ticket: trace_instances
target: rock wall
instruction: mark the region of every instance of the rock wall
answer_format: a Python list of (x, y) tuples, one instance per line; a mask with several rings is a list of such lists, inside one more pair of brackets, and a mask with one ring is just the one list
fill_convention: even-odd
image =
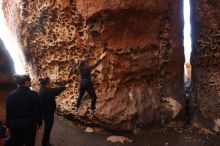
[(0, 37), (0, 91), (4, 90), (8, 88), (9, 88), (14, 85), (14, 82), (12, 80), (12, 76), (15, 71), (14, 66), (13, 60), (12, 59), (7, 51), (3, 42)]
[[(29, 70), (29, 71), (36, 82), (38, 77), (49, 75), (57, 86), (59, 84), (71, 83), (71, 85), (62, 95), (57, 98), (57, 110), (63, 114), (71, 116), (74, 115), (73, 109), (78, 95), (78, 83), (79, 79), (78, 75), (70, 75), (71, 66), (80, 59), (90, 57), (95, 58), (99, 58), (102, 53), (106, 52), (107, 56), (97, 68), (93, 71), (93, 80), (97, 95), (96, 114), (92, 119), (89, 118), (88, 113), (90, 98), (86, 95), (79, 111), (78, 117), (85, 121), (100, 124), (109, 128), (127, 130), (131, 130), (137, 125), (155, 122), (164, 119), (174, 118), (180, 111), (184, 96), (183, 66), (184, 62), (184, 56), (182, 42), (182, 0), (178, 0), (174, 1), (170, 0), (130, 0), (126, 1), (112, 0), (107, 1), (101, 0), (41, 0), (33, 1), (21, 0), (18, 2), (15, 0), (4, 0), (4, 11), (10, 28), (16, 36), (22, 47)], [(93, 63), (96, 59), (90, 59), (88, 63)]]
[(14, 64), (9, 54), (6, 49), (4, 44), (2, 40), (0, 38), (0, 76), (9, 74), (10, 75), (14, 73), (14, 68), (13, 64)]
[(5, 109), (6, 97), (11, 90), (15, 85), (12, 78), (12, 74), (14, 73), (14, 69), (13, 62), (8, 52), (7, 52), (5, 47), (4, 44), (0, 38), (0, 121), (5, 121)]
[(194, 104), (198, 105), (198, 107), (202, 114), (204, 118), (212, 122), (212, 126), (214, 127), (214, 121), (219, 121), (216, 119), (220, 119), (220, 80), (219, 82), (220, 74), (220, 15), (220, 0), (196, 0), (192, 2), (192, 13), (193, 35), (193, 50), (191, 59), (192, 67), (192, 80), (193, 96)]

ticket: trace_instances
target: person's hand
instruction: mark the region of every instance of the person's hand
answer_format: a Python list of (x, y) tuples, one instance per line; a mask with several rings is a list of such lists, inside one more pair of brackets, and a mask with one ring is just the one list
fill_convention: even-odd
[(6, 136), (9, 136), (10, 134), (10, 129), (8, 128), (6, 128)]
[(105, 57), (107, 53), (105, 52), (101, 55), (100, 60), (101, 60)]
[(37, 129), (37, 133), (41, 133), (41, 126), (38, 126)]
[(70, 86), (70, 84), (66, 84), (65, 86), (66, 88)]

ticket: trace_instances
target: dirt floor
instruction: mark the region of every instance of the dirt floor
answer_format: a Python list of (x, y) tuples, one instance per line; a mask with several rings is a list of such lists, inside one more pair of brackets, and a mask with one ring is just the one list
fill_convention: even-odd
[[(56, 116), (54, 125), (51, 136), (51, 142), (56, 146), (165, 146), (163, 145), (172, 146), (220, 146), (220, 137), (214, 134), (210, 134), (209, 130), (202, 128), (203, 129), (181, 128), (181, 127), (161, 129), (143, 130), (141, 136), (136, 136), (131, 133), (123, 133), (108, 131), (101, 128), (93, 127), (94, 133), (85, 133), (86, 126), (81, 124), (78, 122), (71, 122), (59, 116)], [(112, 143), (107, 141), (107, 137), (111, 136), (114, 135), (126, 136), (134, 142), (116, 143)], [(37, 146), (40, 146), (42, 133), (37, 135)]]

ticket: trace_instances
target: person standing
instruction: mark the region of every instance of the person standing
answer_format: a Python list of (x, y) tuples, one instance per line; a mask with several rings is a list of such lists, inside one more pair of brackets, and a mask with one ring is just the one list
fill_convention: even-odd
[(7, 97), (6, 108), (6, 119), (7, 133), (10, 134), (10, 146), (34, 146), (35, 144), (35, 140), (37, 128), (40, 129), (42, 122), (40, 110), (40, 99), (38, 94), (34, 91), (30, 90), (31, 84), (31, 80), (29, 76), (27, 75), (14, 75), (15, 79), (18, 86), (18, 88), (14, 91)]
[(97, 60), (96, 63), (90, 66), (86, 66), (86, 60), (83, 60), (79, 61), (77, 70), (74, 65), (73, 71), (78, 70), (80, 75), (80, 80), (79, 91), (79, 95), (77, 100), (76, 111), (77, 113), (80, 106), (81, 102), (86, 90), (88, 92), (91, 98), (91, 114), (93, 115), (94, 113), (96, 101), (96, 95), (95, 90), (93, 86), (93, 84), (91, 80), (91, 71), (99, 65), (101, 61), (106, 55), (106, 53), (103, 53), (100, 58), (100, 59)]
[(190, 86), (186, 86), (185, 89), (186, 94), (185, 103), (185, 126), (188, 125), (190, 125), (191, 119), (191, 109), (190, 104), (191, 106), (190, 101), (191, 88), (190, 90), (191, 87)]
[(59, 95), (65, 90), (68, 85), (68, 83), (64, 88), (64, 86), (53, 88), (51, 88), (51, 81), (49, 77), (44, 77), (46, 78), (40, 78), (39, 80), (41, 87), (39, 93), (41, 101), (42, 119), (43, 117), (44, 125), (44, 131), (42, 141), (42, 146), (49, 146), (53, 145), (49, 142), (50, 138), (50, 134), (53, 126), (54, 120), (54, 113), (56, 109), (56, 104), (55, 97)]

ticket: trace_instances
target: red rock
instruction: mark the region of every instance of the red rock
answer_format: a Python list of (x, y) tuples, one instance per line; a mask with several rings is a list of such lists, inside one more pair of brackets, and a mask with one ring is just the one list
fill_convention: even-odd
[[(161, 116), (167, 120), (171, 120), (174, 112), (169, 106), (162, 106), (160, 98), (164, 98), (169, 97), (181, 104), (183, 103), (184, 93), (183, 69), (184, 59), (182, 40), (182, 2), (169, 0), (167, 1), (161, 0), (157, 1), (141, 0), (130, 0), (122, 2), (118, 0), (103, 1), (99, 0), (55, 1), (53, 4), (42, 0), (37, 2), (24, 0), (20, 3), (14, 0), (4, 0), (4, 10), (8, 25), (17, 38), (22, 47), (31, 76), (32, 76), (35, 89), (38, 88), (37, 77), (48, 75), (52, 80), (58, 84), (63, 84), (70, 81), (72, 85), (57, 99), (58, 111), (64, 114), (73, 115), (72, 110), (78, 95), (78, 76), (69, 76), (71, 66), (80, 59), (87, 57), (92, 57), (99, 58), (103, 52), (107, 52), (107, 56), (93, 73), (94, 84), (98, 98), (97, 97), (96, 113), (93, 119), (89, 118), (88, 109), (90, 98), (85, 97), (79, 112), (79, 116), (82, 120), (99, 124), (109, 128), (125, 130), (132, 130), (136, 125), (150, 123), (161, 120)], [(96, 60), (90, 60), (90, 64)]]
[(193, 40), (193, 50), (191, 59), (192, 65), (192, 103), (198, 107), (198, 111), (202, 113), (203, 118), (203, 122), (207, 124), (210, 128), (210, 125), (215, 125), (212, 128), (216, 129), (216, 123), (215, 121), (220, 118), (220, 99), (219, 101), (220, 93), (220, 79), (219, 81), (220, 75), (220, 60), (219, 56), (220, 54), (219, 50), (220, 46), (220, 8), (219, 10), (220, 4), (220, 0), (208, 1), (204, 1), (196, 0), (192, 1), (192, 5), (193, 9), (192, 8)]

